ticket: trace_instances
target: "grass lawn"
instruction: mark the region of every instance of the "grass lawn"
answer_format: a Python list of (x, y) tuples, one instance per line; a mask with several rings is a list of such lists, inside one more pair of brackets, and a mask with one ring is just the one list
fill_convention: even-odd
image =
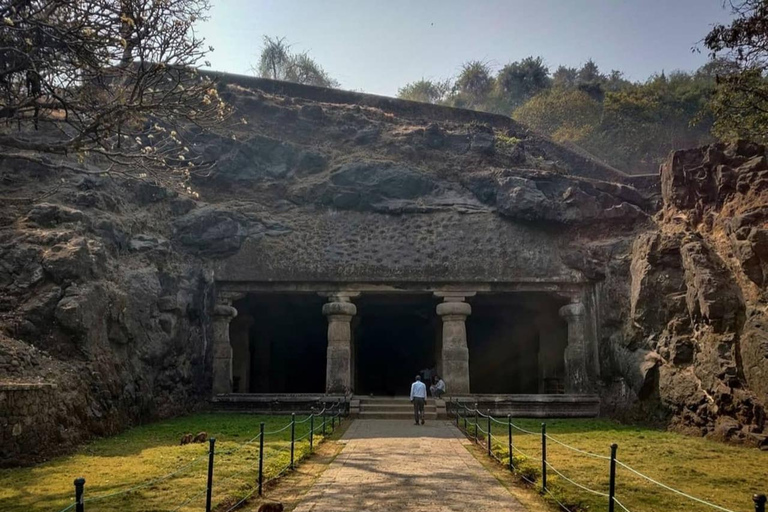
[[(73, 455), (61, 457), (32, 467), (0, 470), (0, 508), (3, 512), (58, 511), (72, 504), (74, 494), (73, 479), (81, 476), (85, 478), (85, 510), (104, 512), (131, 511), (205, 511), (208, 443), (179, 446), (182, 434), (203, 431), (216, 438), (213, 504), (224, 510), (255, 489), (258, 471), (258, 439), (250, 444), (243, 444), (258, 434), (260, 421), (265, 421), (265, 432), (278, 430), (290, 422), (290, 416), (263, 416), (244, 414), (198, 414), (138, 427), (116, 436), (95, 441), (84, 446)], [(264, 481), (274, 477), (290, 462), (290, 428), (281, 432), (265, 436)], [(297, 461), (309, 453), (309, 440), (305, 439), (295, 445), (295, 457)], [(297, 423), (307, 416), (297, 416), (296, 439), (309, 433), (309, 422)], [(320, 418), (315, 418), (315, 442), (322, 440)], [(136, 486), (141, 486), (128, 494), (108, 495)], [(180, 469), (179, 473), (157, 482), (151, 481)]]
[[(754, 448), (741, 447), (644, 427), (625, 425), (606, 419), (550, 419), (546, 421), (548, 435), (571, 446), (591, 453), (609, 456), (611, 443), (618, 443), (617, 459), (657, 481), (696, 497), (725, 508), (739, 512), (754, 510), (752, 494), (768, 492), (768, 453)], [(632, 512), (701, 511), (714, 509), (674, 494), (634, 474), (621, 466), (617, 466), (616, 499)], [(598, 492), (608, 493), (609, 461), (581, 454), (548, 439), (547, 444), (547, 461), (567, 478)], [(513, 428), (513, 444), (521, 451), (515, 451), (515, 464), (523, 475), (535, 480), (537, 488), (541, 485), (541, 420), (514, 419), (514, 424), (533, 433), (529, 435)], [(555, 497), (573, 510), (607, 511), (608, 498), (581, 490), (548, 468), (548, 485)], [(494, 453), (508, 465), (507, 424), (492, 424)], [(481, 418), (480, 427), (487, 431), (486, 420)], [(469, 432), (474, 432), (470, 419)]]

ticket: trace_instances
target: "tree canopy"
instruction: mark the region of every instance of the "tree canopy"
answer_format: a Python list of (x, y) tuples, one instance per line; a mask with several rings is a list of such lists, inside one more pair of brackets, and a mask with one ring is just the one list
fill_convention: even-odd
[(197, 72), (210, 48), (195, 34), (194, 25), (206, 17), (209, 7), (207, 0), (11, 0), (0, 3), (0, 117), (7, 121), (0, 133), (0, 150), (5, 152), (20, 151), (86, 155), (92, 154), (124, 167), (128, 171), (148, 173), (171, 169), (187, 174), (195, 159), (183, 141), (187, 128), (209, 127), (223, 120), (229, 112), (211, 81)]
[(285, 38), (264, 36), (264, 46), (261, 52), (258, 65), (254, 69), (260, 77), (324, 87), (339, 87), (339, 83), (328, 74), (319, 64), (306, 53), (293, 53), (290, 46)]

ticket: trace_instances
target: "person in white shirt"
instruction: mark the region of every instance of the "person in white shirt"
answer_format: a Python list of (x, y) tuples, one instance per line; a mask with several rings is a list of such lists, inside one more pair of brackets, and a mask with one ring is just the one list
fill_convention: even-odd
[(415, 378), (415, 382), (412, 383), (410, 394), (410, 400), (413, 404), (414, 410), (415, 423), (417, 426), (420, 422), (421, 426), (425, 423), (424, 418), (424, 409), (426, 398), (426, 385), (421, 380), (421, 378), (418, 374)]
[(445, 384), (443, 380), (439, 375), (435, 375), (433, 379), (434, 381), (433, 385), (430, 386), (430, 391), (432, 396), (437, 399), (440, 399), (445, 392)]

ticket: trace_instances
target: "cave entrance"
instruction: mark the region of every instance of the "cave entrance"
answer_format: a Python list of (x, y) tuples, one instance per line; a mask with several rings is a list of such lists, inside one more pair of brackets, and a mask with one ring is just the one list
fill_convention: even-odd
[(408, 395), (415, 375), (423, 369), (435, 368), (438, 360), (441, 331), (441, 323), (435, 312), (436, 301), (431, 294), (419, 295), (366, 295), (355, 300), (357, 312), (353, 325), (354, 340), (353, 345), (353, 373), (356, 393), (365, 395), (398, 396)]
[(467, 334), (469, 351), (471, 392), (479, 394), (520, 394), (563, 393), (565, 372), (564, 355), (568, 337), (567, 324), (558, 314), (559, 308), (568, 302), (564, 299), (542, 292), (527, 292), (525, 293), (487, 294), (479, 295), (472, 300), (472, 313), (467, 319)]
[(321, 311), (325, 299), (314, 294), (250, 294), (234, 304), (239, 313), (230, 324), (230, 340), (233, 350), (233, 391), (243, 393), (324, 393), (327, 344), (327, 322)]

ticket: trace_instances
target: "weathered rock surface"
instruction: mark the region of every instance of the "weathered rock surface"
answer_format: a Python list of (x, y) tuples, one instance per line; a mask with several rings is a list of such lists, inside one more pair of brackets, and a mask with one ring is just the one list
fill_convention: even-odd
[(765, 311), (768, 294), (762, 277), (766, 259), (763, 236), (768, 218), (763, 213), (768, 202), (767, 166), (765, 162), (765, 148), (754, 144), (737, 143), (730, 145), (721, 144), (673, 153), (661, 169), (663, 209), (656, 217), (657, 229), (638, 238), (633, 248), (630, 323), (627, 327), (625, 344), (633, 356), (642, 358), (651, 353), (656, 355), (656, 368), (640, 379), (629, 377), (636, 391), (643, 387), (672, 415), (672, 424), (685, 431), (766, 446), (766, 422), (768, 351)]

